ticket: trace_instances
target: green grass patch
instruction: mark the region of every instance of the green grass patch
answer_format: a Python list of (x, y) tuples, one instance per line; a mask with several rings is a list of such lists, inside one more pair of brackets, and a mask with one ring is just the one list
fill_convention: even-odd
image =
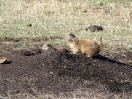
[[(100, 37), (103, 37), (104, 44), (111, 47), (109, 48), (115, 49), (121, 45), (125, 48), (127, 48), (128, 44), (130, 47), (132, 43), (131, 35), (132, 36), (131, 32), (132, 24), (131, 22), (132, 18), (132, 14), (131, 16), (132, 11), (131, 0), (38, 0), (19, 0), (1, 0), (0, 3), (0, 38), (6, 38), (4, 37), (11, 38), (44, 38), (58, 36), (62, 38), (63, 38), (66, 33), (73, 33), (80, 38), (89, 38), (94, 40), (98, 42)], [(93, 24), (100, 25), (104, 28), (104, 32), (98, 32), (92, 33), (85, 31), (85, 28)], [(60, 40), (56, 39), (50, 39), (50, 43), (57, 44), (67, 45), (66, 41), (63, 39)], [(32, 26), (28, 26), (28, 24), (32, 24)]]

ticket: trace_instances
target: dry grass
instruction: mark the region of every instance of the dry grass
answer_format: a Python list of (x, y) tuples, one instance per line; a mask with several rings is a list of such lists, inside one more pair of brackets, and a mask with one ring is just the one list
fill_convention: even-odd
[[(131, 34), (132, 28), (132, 4), (131, 0), (103, 0), (105, 1), (99, 0), (0, 0), (0, 38), (24, 38), (19, 40), (21, 41), (16, 42), (12, 42), (7, 39), (3, 39), (1, 42), (0, 50), (7, 49), (12, 49), (36, 47), (41, 47), (42, 43), (49, 42), (57, 46), (67, 46), (66, 42), (63, 38), (63, 36), (67, 33), (71, 32), (81, 38), (89, 38), (94, 40), (98, 42), (100, 37), (101, 37), (102, 35), (105, 46), (104, 50), (109, 50), (109, 53), (118, 53), (118, 48), (120, 48), (128, 50), (132, 50), (132, 32)], [(90, 25), (95, 25), (93, 24), (102, 25), (105, 30), (106, 31), (92, 33), (85, 31), (85, 28), (89, 26)], [(82, 99), (101, 99), (107, 99), (109, 95), (100, 94), (95, 96), (96, 91), (94, 94), (89, 97), (85, 98), (81, 97), (81, 98)], [(66, 99), (81, 99), (76, 97), (78, 93), (79, 92), (72, 92), (74, 93), (73, 97), (69, 98), (65, 98)], [(121, 97), (117, 95), (113, 95), (113, 99), (125, 99), (125, 95), (121, 98)], [(45, 38), (50, 37), (58, 37), (58, 35), (61, 39), (58, 38), (54, 39), (50, 39), (47, 41), (45, 41)], [(48, 99), (47, 96), (43, 96), (38, 99)], [(36, 38), (41, 40), (35, 41), (30, 39), (36, 39)], [(27, 26), (28, 24), (32, 24), (32, 26)], [(64, 99), (64, 95), (59, 97), (63, 97), (63, 99)], [(87, 94), (91, 94), (90, 92), (86, 93)], [(104, 53), (102, 52), (102, 54), (106, 54)], [(26, 38), (28, 39), (23, 39)]]
[[(50, 36), (55, 37), (53, 36), (58, 36), (62, 37), (67, 33), (71, 32), (82, 38), (90, 38), (96, 41), (99, 41), (100, 36), (102, 36), (106, 45), (109, 45), (106, 47), (113, 49), (119, 48), (123, 48), (132, 49), (132, 41), (131, 37), (132, 21), (131, 23), (132, 17), (132, 3), (128, 1), (123, 3), (118, 2), (108, 2), (108, 0), (103, 1), (99, 0), (96, 3), (95, 0), (62, 0), (38, 0), (40, 1), (34, 0), (1, 0), (0, 3), (1, 7), (0, 14), (1, 14), (0, 19), (0, 26), (1, 24), (0, 31), (0, 38), (8, 37), (19, 38), (19, 37), (24, 38), (24, 37), (33, 38), (39, 37), (43, 39), (44, 38)], [(86, 33), (85, 28), (94, 24), (95, 24), (103, 26), (105, 30), (104, 32), (94, 33), (87, 32)], [(66, 44), (65, 40), (52, 39), (48, 42), (55, 42), (52, 44), (61, 44), (66, 45)], [(30, 27), (26, 25), (31, 24), (33, 25)], [(114, 1), (116, 0), (112, 0), (110, 1)]]

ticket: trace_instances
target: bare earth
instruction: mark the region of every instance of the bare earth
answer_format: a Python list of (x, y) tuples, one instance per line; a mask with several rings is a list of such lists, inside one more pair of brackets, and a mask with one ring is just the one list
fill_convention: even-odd
[[(118, 59), (123, 57), (118, 55), (114, 60), (108, 58), (101, 55), (98, 55), (98, 56), (91, 59), (86, 57), (85, 55), (74, 55), (67, 53), (63, 53), (56, 51), (49, 52), (49, 51), (46, 52), (39, 49), (33, 49), (29, 50), (22, 50), (14, 51), (7, 53), (1, 53), (0, 56), (4, 56), (8, 58), (7, 62), (3, 64), (0, 64), (0, 94), (5, 97), (9, 95), (8, 94), (12, 95), (16, 95), (22, 93), (27, 93), (36, 96), (39, 94), (47, 93), (51, 93), (56, 95), (63, 94), (68, 95), (67, 92), (70, 92), (81, 88), (86, 90), (89, 89), (95, 89), (101, 91), (119, 94), (124, 92), (129, 95), (132, 94), (132, 66), (131, 64), (123, 63), (118, 62)], [(126, 55), (126, 60), (132, 60), (132, 52), (127, 52)]]

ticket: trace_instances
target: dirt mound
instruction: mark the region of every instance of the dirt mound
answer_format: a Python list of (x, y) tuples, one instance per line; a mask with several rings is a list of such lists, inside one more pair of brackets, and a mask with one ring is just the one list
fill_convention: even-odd
[[(6, 63), (0, 65), (0, 94), (4, 96), (6, 96), (9, 94), (28, 93), (37, 96), (39, 92), (40, 93), (51, 93), (58, 94), (67, 92), (78, 89), (79, 88), (98, 88), (100, 91), (100, 88), (112, 92), (120, 93), (121, 92), (132, 92), (132, 66), (129, 66), (119, 62), (117, 62), (114, 60), (109, 59), (100, 55), (91, 59), (83, 55), (74, 55), (67, 53), (63, 53), (56, 51), (42, 51), (39, 49), (33, 49), (29, 51), (26, 50), (16, 51), (8, 53), (2, 54), (8, 59)], [(105, 87), (99, 87), (101, 86), (99, 85), (103, 86)]]

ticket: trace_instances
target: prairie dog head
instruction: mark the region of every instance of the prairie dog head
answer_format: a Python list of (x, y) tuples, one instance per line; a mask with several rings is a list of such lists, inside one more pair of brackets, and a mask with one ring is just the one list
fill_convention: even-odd
[(52, 45), (48, 44), (44, 44), (42, 47), (43, 50), (49, 50), (53, 49)]
[(74, 34), (70, 33), (69, 33), (65, 35), (65, 39), (70, 43), (79, 41), (78, 40), (78, 39)]

